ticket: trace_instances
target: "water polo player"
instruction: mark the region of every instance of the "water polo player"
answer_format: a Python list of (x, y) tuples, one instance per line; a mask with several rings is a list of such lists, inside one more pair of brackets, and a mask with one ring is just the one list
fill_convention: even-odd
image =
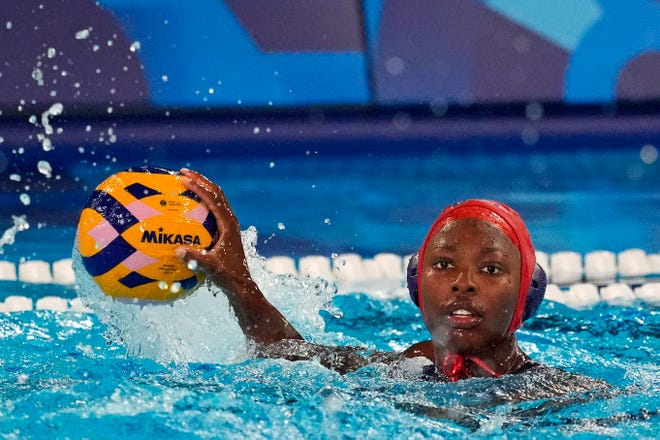
[(552, 377), (550, 394), (604, 386), (602, 382), (569, 373), (534, 362), (519, 348), (515, 333), (522, 323), (536, 312), (545, 292), (545, 274), (535, 261), (535, 255), (529, 232), (520, 216), (506, 205), (492, 201), (471, 200), (446, 208), (434, 223), (424, 241), (417, 257), (411, 259), (408, 272), (408, 284), (412, 299), (420, 307), (424, 322), (432, 337), (430, 341), (417, 343), (402, 353), (372, 352), (353, 347), (327, 347), (308, 342), (264, 296), (251, 277), (241, 241), (240, 226), (223, 192), (217, 185), (198, 173), (184, 169), (184, 185), (198, 194), (216, 218), (220, 235), (214, 247), (206, 252), (183, 246), (177, 250), (183, 261), (194, 260), (225, 293), (247, 338), (253, 342), (259, 356), (284, 358), (292, 360), (316, 359), (326, 366), (341, 372), (353, 370), (373, 362), (396, 364), (410, 358), (425, 358), (429, 360), (419, 374), (428, 379), (450, 381), (473, 377), (490, 377), (538, 371)]

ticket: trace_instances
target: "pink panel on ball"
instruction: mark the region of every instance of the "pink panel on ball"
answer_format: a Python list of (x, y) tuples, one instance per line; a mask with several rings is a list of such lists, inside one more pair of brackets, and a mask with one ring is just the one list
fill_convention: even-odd
[(125, 206), (133, 215), (141, 221), (151, 217), (156, 216), (162, 214), (162, 212), (151, 207), (144, 203), (140, 201), (135, 201)]
[(97, 248), (101, 249), (108, 245), (111, 242), (119, 235), (112, 225), (105, 220), (103, 221), (88, 231), (88, 234), (93, 238), (96, 243)]
[(160, 261), (143, 253), (139, 251), (137, 251), (123, 261), (122, 264), (132, 270), (136, 271), (144, 267), (155, 263)]
[(193, 209), (185, 213), (185, 217), (195, 220), (200, 223), (202, 223), (205, 221), (208, 214), (208, 211), (203, 205), (199, 204)]

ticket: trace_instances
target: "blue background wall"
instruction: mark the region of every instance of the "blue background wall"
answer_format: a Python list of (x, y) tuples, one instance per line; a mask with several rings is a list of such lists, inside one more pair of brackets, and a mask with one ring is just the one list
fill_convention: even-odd
[(660, 2), (655, 0), (327, 0), (302, 1), (284, 0), (197, 0), (182, 2), (175, 0), (101, 0), (98, 5), (90, 0), (54, 0), (46, 3), (32, 0), (7, 0), (3, 5), (5, 20), (0, 24), (1, 52), (5, 63), (0, 69), (0, 98), (5, 108), (55, 100), (80, 106), (118, 104), (125, 107), (164, 106), (227, 108), (333, 105), (436, 105), (541, 101), (577, 104), (660, 99)]
[[(167, 0), (3, 0), (0, 18), (0, 225), (11, 225), (11, 215), (26, 215), (33, 227), (19, 236), (26, 245), (9, 250), (22, 259), (24, 251), (54, 253), (47, 260), (69, 254), (78, 214), (92, 188), (114, 171), (145, 163), (199, 169), (223, 184), (240, 218), (269, 238), (263, 252), (335, 252), (354, 250), (368, 254), (382, 250), (412, 252), (441, 207), (458, 199), (477, 196), (501, 199), (521, 210), (542, 250), (621, 249), (635, 245), (656, 253), (660, 242), (660, 175), (657, 148), (660, 143), (660, 0), (313, 0), (198, 0), (186, 2)], [(64, 248), (51, 247), (49, 239), (65, 231)], [(42, 160), (53, 170), (44, 175)]]

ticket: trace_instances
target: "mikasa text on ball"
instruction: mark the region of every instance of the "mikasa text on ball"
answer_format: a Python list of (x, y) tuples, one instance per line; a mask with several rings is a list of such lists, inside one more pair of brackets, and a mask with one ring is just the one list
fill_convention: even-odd
[(85, 268), (107, 296), (143, 301), (172, 301), (190, 293), (203, 281), (203, 275), (193, 271), (174, 254), (175, 249), (183, 244), (207, 249), (212, 245), (217, 229), (214, 217), (200, 201), (199, 197), (185, 187), (178, 172), (155, 167), (143, 167), (120, 172), (109, 177), (94, 190), (81, 214), (77, 234), (77, 245)]

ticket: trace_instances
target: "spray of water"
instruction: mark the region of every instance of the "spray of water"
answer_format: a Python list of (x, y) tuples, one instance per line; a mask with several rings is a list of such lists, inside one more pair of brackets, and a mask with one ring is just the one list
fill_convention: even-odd
[[(109, 344), (119, 344), (125, 347), (128, 355), (153, 359), (164, 364), (201, 363), (238, 363), (250, 358), (251, 351), (225, 295), (217, 286), (206, 283), (190, 296), (168, 303), (141, 303), (115, 299), (103, 293), (84, 268), (80, 254), (74, 244), (73, 258), (77, 292), (83, 303), (92, 309), (106, 326), (105, 336)], [(334, 337), (324, 332), (325, 323), (319, 313), (322, 308), (327, 308), (335, 291), (328, 283), (320, 279), (300, 278), (284, 275), (275, 275), (265, 270), (265, 259), (256, 252), (257, 232), (253, 227), (243, 232), (243, 243), (252, 275), (268, 299), (310, 340), (325, 342)]]
[(0, 238), (0, 254), (4, 253), (3, 248), (4, 245), (10, 245), (14, 244), (17, 232), (24, 231), (29, 229), (29, 224), (26, 220), (25, 215), (20, 216), (16, 216), (12, 215), (13, 226), (5, 230), (3, 234)]

